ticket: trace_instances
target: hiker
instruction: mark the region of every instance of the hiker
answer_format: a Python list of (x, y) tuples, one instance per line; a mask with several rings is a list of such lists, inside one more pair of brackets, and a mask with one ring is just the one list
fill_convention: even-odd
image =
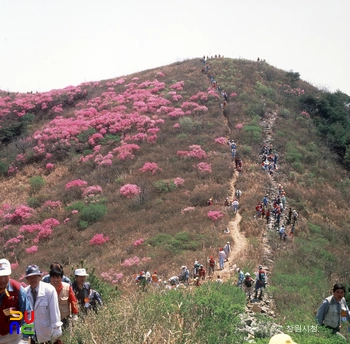
[(292, 209), (290, 207), (289, 210), (287, 220), (287, 225), (291, 224), (292, 213)]
[[(59, 262), (55, 261), (50, 265), (49, 270), (50, 271), (55, 267), (57, 267), (63, 270), (63, 267)], [(42, 281), (46, 283), (50, 283), (50, 274), (46, 274), (42, 279)], [(69, 283), (67, 284), (71, 285), (71, 281), (70, 280), (67, 276), (63, 275), (62, 280), (62, 282)]]
[(159, 287), (159, 282), (160, 282), (159, 278), (157, 274), (157, 270), (156, 272), (155, 270), (151, 277), (152, 286), (155, 287)]
[(282, 240), (283, 237), (284, 239), (285, 232), (285, 228), (283, 224), (282, 224), (279, 230), (280, 241), (281, 240)]
[(204, 265), (200, 265), (200, 267), (198, 271), (198, 275), (200, 276), (197, 276), (203, 280), (205, 280), (206, 272), (206, 271), (203, 266)]
[(259, 299), (261, 300), (263, 296), (263, 291), (266, 286), (267, 277), (266, 276), (266, 272), (260, 264), (259, 269), (259, 270), (256, 274), (255, 293), (255, 297), (253, 298), (257, 299), (258, 298), (257, 295), (259, 290), (260, 290)]
[(81, 310), (85, 313), (89, 310), (93, 310), (97, 313), (99, 307), (103, 307), (103, 303), (100, 294), (96, 291), (92, 289), (89, 282), (86, 282), (86, 277), (89, 276), (86, 272), (86, 268), (80, 268), (75, 270), (74, 275), (75, 273), (75, 280), (72, 285), (73, 290)]
[(208, 262), (209, 264), (209, 275), (210, 277), (211, 273), (214, 273), (215, 267), (215, 261), (213, 256), (211, 256)]
[[(179, 277), (177, 276), (173, 276), (169, 278), (169, 284), (172, 286), (178, 286), (180, 281), (179, 282)], [(165, 283), (166, 285), (166, 282)]]
[(194, 276), (197, 276), (199, 272), (200, 265), (197, 260), (194, 262), (194, 267), (193, 272)]
[(317, 312), (316, 319), (319, 325), (324, 326), (332, 330), (332, 334), (335, 334), (340, 331), (341, 322), (350, 321), (350, 312), (345, 299), (345, 288), (341, 283), (336, 283), (333, 287), (333, 295), (326, 298), (321, 305)]
[(221, 284), (223, 283), (222, 278), (221, 280), (220, 275), (218, 275), (216, 281), (216, 283)]
[(286, 201), (287, 203), (286, 198), (284, 194), (281, 199), (282, 204), (283, 208), (284, 210), (286, 206)]
[(239, 203), (237, 199), (234, 199), (233, 203), (232, 201), (232, 206), (235, 213), (239, 212), (238, 211), (239, 205)]
[(290, 235), (291, 237), (294, 236), (295, 228), (295, 226), (293, 225), (291, 225)]
[(196, 285), (197, 287), (201, 285), (199, 277), (195, 277), (194, 279), (195, 283), (195, 287)]
[(266, 212), (265, 219), (266, 217), (267, 225), (269, 223), (270, 215), (270, 209), (268, 208)]
[(208, 207), (209, 206), (213, 205), (213, 199), (211, 198), (210, 197), (208, 201), (207, 202)]
[(222, 231), (226, 234), (229, 234), (230, 232), (229, 228), (226, 228)]
[(218, 255), (219, 261), (219, 265), (221, 270), (225, 269), (224, 268), (224, 263), (226, 256), (225, 252), (224, 252), (223, 248), (220, 248)]
[(251, 300), (251, 296), (253, 289), (254, 280), (251, 277), (249, 272), (248, 271), (245, 275), (245, 278), (243, 282), (244, 291), (247, 295), (248, 293), (248, 299)]
[(237, 189), (235, 193), (235, 195), (237, 199), (238, 200), (239, 200), (242, 194), (242, 191), (239, 189)]
[(37, 265), (29, 265), (26, 269), (24, 278), (25, 277), (29, 285), (25, 289), (26, 292), (31, 305), (34, 311), (35, 318), (34, 322), (35, 334), (31, 339), (31, 343), (42, 343), (51, 341), (51, 343), (57, 344), (61, 344), (62, 342), (60, 338), (62, 334), (59, 305), (58, 300), (57, 293), (54, 287), (50, 284), (41, 281), (42, 273)]
[(55, 288), (57, 293), (61, 320), (63, 324), (63, 328), (67, 328), (69, 324), (69, 319), (72, 312), (72, 320), (77, 320), (79, 311), (78, 303), (72, 288), (70, 284), (62, 282), (63, 276), (63, 269), (57, 267), (53, 267), (50, 271), (50, 282)]
[(185, 283), (183, 284), (188, 284), (189, 275), (189, 271), (186, 266), (182, 266), (181, 268), (182, 270), (180, 275), (179, 276), (179, 281)]
[(262, 202), (266, 208), (268, 205), (268, 196), (266, 193), (262, 201)]
[(224, 207), (227, 207), (231, 205), (231, 203), (228, 198), (229, 197), (226, 197), (224, 205), (226, 206)]
[[(10, 278), (12, 271), (10, 262), (6, 259), (0, 259), (0, 343), (19, 344), (28, 343), (28, 339), (22, 338), (22, 333), (17, 334), (15, 330), (10, 335), (10, 328), (11, 324), (9, 320), (11, 316), (9, 309), (11, 308), (15, 311), (19, 311), (23, 314), (28, 311), (33, 317), (32, 308), (27, 294), (20, 283)], [(23, 318), (19, 325), (25, 325)]]
[(293, 212), (292, 217), (293, 215), (292, 220), (292, 225), (295, 225), (296, 222), (298, 217), (298, 212), (297, 214), (296, 210), (293, 210)]
[(225, 245), (224, 248), (223, 248), (226, 255), (226, 261), (228, 261), (229, 256), (231, 252), (231, 248), (229, 240)]
[(262, 205), (260, 201), (256, 206), (255, 208), (256, 212), (255, 216), (256, 218), (260, 218), (261, 216), (262, 209)]
[(242, 272), (240, 268), (237, 268), (236, 271), (238, 274), (238, 280), (236, 286), (237, 287), (243, 288), (242, 287), (242, 285), (244, 281), (245, 277), (243, 271)]

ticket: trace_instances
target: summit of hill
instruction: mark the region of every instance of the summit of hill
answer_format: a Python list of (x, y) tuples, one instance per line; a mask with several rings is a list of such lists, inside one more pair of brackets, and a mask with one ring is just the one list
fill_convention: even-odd
[[(229, 287), (236, 278), (235, 267), (254, 273), (260, 263), (270, 269), (267, 292), (273, 300), (278, 322), (283, 325), (298, 324), (314, 325), (314, 312), (335, 282), (350, 285), (350, 278), (348, 245), (350, 241), (348, 206), (350, 199), (350, 125), (349, 96), (341, 92), (329, 93), (302, 81), (298, 72), (280, 70), (263, 61), (216, 57), (203, 60), (197, 58), (109, 80), (91, 82), (43, 93), (22, 94), (0, 91), (0, 171), (1, 175), (0, 242), (3, 246), (2, 255), (12, 263), (13, 277), (22, 280), (26, 265), (35, 263), (45, 272), (54, 260), (64, 264), (66, 274), (83, 265), (102, 283), (117, 289), (120, 298), (134, 288), (135, 275), (141, 270), (156, 271), (165, 280), (178, 273), (182, 265), (192, 266), (195, 260), (206, 263), (229, 239), (233, 254), (224, 275)], [(261, 218), (256, 217), (255, 206), (267, 193), (272, 200), (279, 184), (286, 192), (287, 208), (295, 209), (299, 214), (294, 233), (285, 241)], [(265, 143), (279, 159), (272, 174), (262, 170), (260, 152)], [(238, 215), (224, 206), (226, 197), (232, 198), (236, 189), (242, 190)], [(243, 161), (242, 172), (238, 172), (227, 140), (234, 140), (237, 146), (236, 156)], [(316, 337), (305, 343), (329, 343), (325, 335), (312, 334)], [(179, 324), (177, 330), (184, 333), (190, 330), (175, 317)], [(186, 343), (185, 338), (173, 336), (173, 342)], [(229, 226), (231, 234), (223, 232)]]

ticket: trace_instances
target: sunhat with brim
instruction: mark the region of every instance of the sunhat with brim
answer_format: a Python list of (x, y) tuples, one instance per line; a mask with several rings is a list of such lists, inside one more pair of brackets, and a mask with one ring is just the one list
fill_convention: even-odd
[(78, 268), (80, 269), (76, 269), (74, 274), (76, 275), (74, 276), (88, 276), (90, 275), (86, 273), (86, 269), (82, 268)]
[(26, 278), (30, 276), (39, 275), (40, 275), (41, 277), (42, 273), (37, 265), (30, 265), (26, 268), (25, 277)]

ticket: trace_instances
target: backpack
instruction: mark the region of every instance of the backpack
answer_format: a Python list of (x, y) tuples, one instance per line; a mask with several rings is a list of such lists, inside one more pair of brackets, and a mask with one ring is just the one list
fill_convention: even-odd
[(252, 278), (248, 278), (250, 279), (245, 279), (245, 286), (250, 287), (252, 286), (252, 282), (253, 282)]
[(266, 275), (265, 271), (261, 270), (259, 273), (259, 281), (262, 281), (260, 282), (266, 283)]

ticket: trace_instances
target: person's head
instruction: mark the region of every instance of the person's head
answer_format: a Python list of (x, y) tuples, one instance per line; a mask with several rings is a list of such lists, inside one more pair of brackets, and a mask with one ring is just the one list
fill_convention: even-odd
[(333, 287), (333, 295), (335, 299), (339, 302), (340, 302), (345, 295), (345, 288), (342, 284), (338, 283), (336, 283)]
[(154, 274), (157, 274), (157, 271), (154, 271)]
[(260, 270), (264, 269), (263, 268), (260, 264), (258, 268), (260, 269), (258, 270)]
[(82, 285), (86, 280), (86, 277), (89, 276), (86, 272), (86, 269), (82, 268), (80, 268), (75, 270), (75, 279), (78, 285)]
[(57, 267), (63, 269), (62, 265), (58, 262), (56, 261), (52, 263), (51, 262), (50, 269), (51, 270), (55, 267)]
[(6, 259), (0, 259), (0, 292), (6, 288), (8, 284), (10, 277), (12, 270), (11, 272), (11, 267), (10, 262)]
[(220, 279), (220, 275), (217, 275), (217, 279)]
[(239, 273), (240, 272), (240, 268), (236, 268), (236, 272)]
[(246, 278), (250, 277), (250, 273), (248, 271), (245, 275)]
[(53, 267), (50, 271), (50, 283), (56, 287), (57, 286), (61, 285), (63, 274), (63, 269), (62, 269), (58, 267)]
[(40, 282), (42, 273), (37, 265), (30, 265), (26, 268), (25, 277), (28, 283), (32, 289), (36, 288), (39, 284)]
[(289, 335), (282, 333), (281, 334), (277, 334), (272, 337), (269, 342), (269, 344), (296, 344)]

